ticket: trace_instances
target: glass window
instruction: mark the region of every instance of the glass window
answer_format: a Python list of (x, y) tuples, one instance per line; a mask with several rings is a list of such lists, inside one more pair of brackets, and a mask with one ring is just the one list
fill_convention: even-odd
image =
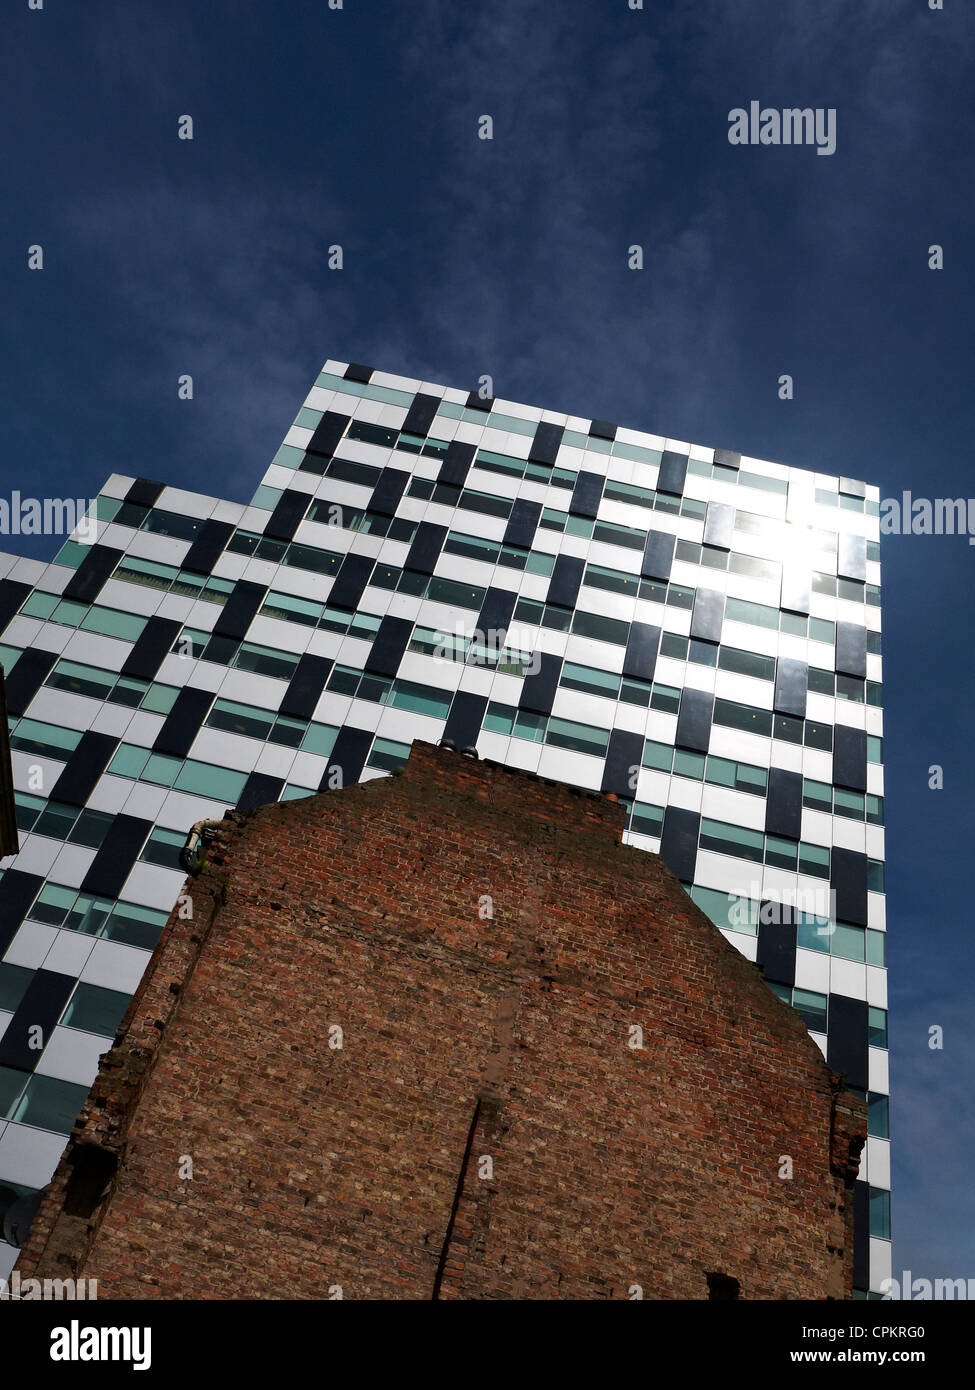
[(532, 742), (542, 742), (544, 738), (546, 720), (545, 716), (525, 711), (517, 710), (512, 731), (514, 737), (518, 737)]
[(148, 749), (134, 745), (123, 743), (118, 747), (109, 764), (107, 771), (116, 775), (136, 779), (140, 778), (149, 753)]
[(878, 860), (868, 859), (868, 890), (882, 893), (885, 891), (884, 886), (884, 866), (883, 861)]
[(867, 761), (873, 763), (882, 765), (883, 761), (883, 738), (874, 736), (867, 734)]
[(134, 643), (142, 633), (147, 623), (147, 619), (136, 615), (94, 605), (90, 608), (80, 624), (83, 629)]
[(115, 818), (105, 813), (96, 810), (86, 809), (81, 812), (67, 838), (70, 843), (79, 844), (96, 849), (101, 846)]
[(771, 712), (724, 699), (715, 699), (713, 719), (714, 723), (763, 736), (771, 735), (773, 718)]
[(629, 830), (636, 833), (658, 838), (662, 835), (664, 808), (647, 803), (634, 802), (631, 811), (629, 826)]
[[(6, 962), (0, 962), (0, 1009), (15, 1012), (35, 974), (34, 970)], [(4, 1113), (0, 1108), (0, 1114)]]
[(795, 871), (797, 865), (798, 842), (772, 835), (766, 835), (765, 864)]
[(278, 715), (268, 736), (269, 740), (276, 744), (294, 748), (298, 748), (307, 728), (307, 720), (282, 715)]
[(33, 826), (34, 833), (57, 839), (65, 840), (72, 830), (78, 815), (77, 808), (50, 801)]
[(800, 919), (797, 924), (797, 946), (803, 949), (824, 953), (829, 953), (832, 927), (827, 919), (812, 917), (806, 914), (800, 914)]
[(566, 662), (563, 668), (559, 685), (615, 700), (619, 692), (621, 678), (613, 673)]
[(807, 875), (829, 879), (829, 863), (830, 853), (827, 847), (804, 843), (799, 844), (799, 872)]
[(729, 596), (726, 601), (725, 615), (726, 619), (762, 626), (771, 629), (779, 629), (779, 610), (749, 601)]
[(774, 715), (773, 737), (795, 744), (803, 744), (803, 720), (783, 715)]
[(834, 790), (833, 796), (834, 806), (833, 805), (834, 814), (846, 818), (861, 820), (865, 819), (865, 799), (863, 794), (838, 787)]
[(875, 1238), (890, 1239), (891, 1234), (890, 1215), (890, 1193), (886, 1190), (870, 1186), (869, 1195), (869, 1217), (870, 1235)]
[(579, 609), (571, 619), (571, 629), (574, 634), (585, 636), (610, 643), (626, 646), (629, 630), (629, 623), (595, 614)]
[(583, 584), (594, 587), (635, 597), (639, 589), (639, 576), (630, 573), (588, 563), (585, 569)]
[(394, 772), (405, 765), (410, 756), (410, 745), (387, 739), (375, 738), (366, 766)]
[(609, 741), (609, 731), (553, 716), (549, 720), (545, 740), (548, 744), (599, 757), (605, 756)]
[(866, 960), (868, 964), (882, 967), (886, 967), (886, 936), (884, 932), (868, 929), (866, 933)]
[(764, 836), (760, 832), (709, 819), (703, 819), (701, 825), (700, 848), (714, 852), (727, 854), (760, 863), (763, 859), (764, 849)]
[(868, 1045), (886, 1049), (888, 1045), (887, 1020), (887, 1011), (870, 1005), (868, 1009)]
[(705, 755), (701, 753), (677, 748), (674, 753), (673, 774), (698, 780), (703, 780), (705, 767)]
[(865, 933), (863, 928), (837, 923), (833, 929), (831, 950), (833, 954), (846, 959), (861, 962), (865, 960)]
[(49, 883), (42, 889), (28, 915), (35, 920), (58, 926), (62, 925), (77, 896), (77, 890)]
[(486, 590), (482, 587), (473, 586), (435, 576), (429, 580), (426, 590), (426, 597), (431, 600), (470, 609), (479, 610), (482, 606)]
[[(171, 711), (179, 692), (177, 687), (167, 685), (159, 683), (153, 683), (141, 701), (141, 709), (163, 714), (167, 714)], [(130, 690), (134, 690), (140, 683), (121, 677), (112, 696), (114, 700), (119, 690), (124, 685)]]
[(645, 708), (649, 706), (651, 697), (652, 687), (650, 683), (626, 677), (621, 680), (620, 701), (640, 706)]
[(10, 735), (10, 748), (66, 761), (71, 752), (75, 750), (81, 738), (81, 732), (25, 718), (19, 721), (13, 728)]
[(248, 737), (263, 740), (267, 738), (274, 721), (274, 714), (269, 711), (223, 699), (217, 699), (205, 722), (207, 726), (221, 729)]
[(146, 950), (154, 950), (168, 915), (162, 911), (120, 902), (114, 905), (103, 932), (104, 936), (120, 943)]
[(675, 750), (669, 745), (647, 739), (644, 746), (643, 766), (661, 771), (670, 774)]
[(9, 1118), (23, 1124), (41, 1128), (65, 1135), (69, 1134), (88, 1094), (89, 1088), (35, 1073), (31, 1076), (21, 1097), (9, 1114)]
[(889, 1097), (878, 1093), (868, 1093), (868, 1134), (873, 1137), (889, 1139)]
[(775, 658), (731, 647), (721, 646), (718, 661), (718, 668), (772, 682), (775, 674)]
[(114, 673), (104, 672), (98, 668), (64, 660), (59, 660), (48, 677), (45, 684), (102, 700), (107, 698), (116, 678)]
[(83, 983), (79, 983), (72, 995), (61, 1021), (61, 1025), (113, 1038), (132, 998), (129, 994)]
[(247, 779), (247, 774), (234, 771), (209, 764), (190, 760), (184, 764), (175, 781), (175, 788), (200, 795), (210, 799), (235, 804), (242, 792)]
[(488, 706), (483, 722), (483, 729), (505, 735), (511, 735), (517, 711), (514, 707), (492, 702)]
[(316, 626), (323, 612), (323, 606), (318, 603), (291, 595), (272, 591), (268, 594), (260, 611), (262, 615), (269, 616), (306, 625)]
[(326, 757), (331, 755), (338, 732), (336, 727), (314, 722), (310, 722), (300, 744), (302, 751), (314, 753)]
[[(59, 603), (59, 596), (36, 590), (27, 597), (19, 610), (22, 614), (40, 619), (46, 619), (52, 616)], [(78, 606), (84, 611), (83, 605)]]
[(707, 760), (706, 780), (711, 783), (750, 793), (765, 796), (767, 788), (767, 769), (714, 756), (709, 756)]
[(180, 869), (179, 855), (186, 840), (186, 832), (169, 830), (157, 826), (150, 834), (140, 856), (140, 860), (173, 869)]
[(664, 632), (661, 638), (660, 647), (661, 655), (681, 660), (686, 660), (689, 646), (689, 638), (679, 634)]
[(804, 726), (803, 741), (806, 747), (813, 747), (827, 751), (832, 751), (832, 726), (816, 723), (806, 720)]
[(657, 710), (676, 714), (679, 709), (680, 689), (665, 685), (653, 683), (650, 706)]
[(245, 642), (240, 647), (233, 664), (239, 669), (247, 670), (281, 679), (290, 680), (294, 673), (298, 660), (297, 656), (288, 652), (271, 649)]
[(407, 709), (438, 719), (445, 719), (449, 709), (451, 698), (450, 694), (433, 687), (406, 681), (394, 681), (392, 689), (392, 697), (390, 702), (394, 707)]
[(828, 814), (832, 814), (832, 803), (833, 789), (831, 785), (810, 779), (803, 779), (803, 805)]
[(808, 670), (808, 687), (809, 691), (832, 697), (835, 692), (835, 674), (827, 670), (810, 666)]
[(792, 1000), (793, 1006), (801, 1016), (808, 1029), (822, 1033), (827, 1033), (827, 1019), (828, 999), (826, 995), (812, 991), (794, 988)]

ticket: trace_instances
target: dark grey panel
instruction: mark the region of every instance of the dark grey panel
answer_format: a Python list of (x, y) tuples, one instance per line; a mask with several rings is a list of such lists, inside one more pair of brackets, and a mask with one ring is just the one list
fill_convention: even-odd
[(475, 446), (454, 440), (450, 442), (442, 460), (437, 482), (458, 487), (464, 487), (475, 456)]
[[(39, 968), (31, 980), (23, 997), (0, 1040), (0, 1066), (33, 1073), (42, 1054), (43, 1047), (31, 1046), (32, 1038), (46, 1045), (77, 982), (76, 977)], [(36, 1028), (41, 1028), (41, 1039), (31, 1032)]]
[(866, 582), (866, 541), (865, 537), (840, 532), (838, 538), (838, 555), (837, 572), (840, 577)]
[(705, 544), (727, 550), (731, 550), (735, 517), (735, 508), (730, 504), (708, 501), (703, 539)]
[(834, 846), (831, 851), (830, 887), (835, 892), (836, 916), (838, 920), (860, 926), (867, 926), (867, 856), (858, 852)]
[(594, 437), (612, 441), (615, 440), (618, 427), (614, 424), (601, 420), (593, 420), (588, 431), (590, 437)]
[(5, 680), (7, 716), (18, 716), (23, 714), (51, 671), (57, 659), (56, 653), (35, 648), (23, 650), (14, 667)]
[(476, 391), (469, 392), (466, 405), (468, 409), (474, 409), (489, 412), (493, 406), (495, 400), (495, 396), (483, 397)]
[(724, 449), (714, 449), (714, 463), (726, 467), (737, 469), (740, 467), (741, 456), (740, 452)]
[(720, 642), (725, 606), (725, 595), (720, 591), (703, 588), (698, 588), (695, 593), (691, 618), (690, 635), (694, 639), (716, 643)]
[(841, 477), (839, 480), (839, 491), (861, 498), (866, 498), (865, 485), (862, 481)]
[(25, 917), (30, 907), (44, 883), (43, 877), (11, 868), (4, 874), (0, 891), (0, 958), (4, 955)]
[(596, 519), (605, 481), (605, 476), (589, 471), (579, 471), (568, 508), (570, 514), (592, 519)]
[(419, 393), (414, 398), (401, 428), (401, 432), (421, 436), (427, 435), (442, 402), (440, 397), (427, 394)]
[(534, 674), (526, 675), (518, 705), (519, 709), (545, 715), (550, 715), (563, 663), (562, 657), (547, 653), (539, 653), (539, 670)]
[(645, 740), (643, 735), (623, 729), (614, 729), (611, 733), (600, 790), (630, 799), (635, 795)]
[(574, 607), (586, 568), (584, 560), (578, 557), (562, 554), (557, 557), (550, 582), (546, 601), (564, 607)]
[(160, 666), (179, 636), (182, 626), (178, 621), (151, 616), (122, 666), (121, 675), (137, 679), (154, 680)]
[(338, 571), (327, 599), (328, 605), (348, 611), (354, 611), (357, 607), (376, 563), (372, 557), (348, 553), (342, 562)]
[(714, 702), (714, 696), (707, 692), (685, 687), (681, 694), (675, 742), (677, 747), (705, 753), (708, 751)]
[(868, 1062), (869, 1057), (868, 1006), (867, 1001), (830, 993), (828, 1005), (828, 1026), (827, 1061), (829, 1066), (847, 1077), (848, 1085), (863, 1090), (869, 1087)]
[(487, 697), (468, 692), (458, 692), (454, 695), (448, 714), (443, 736), (453, 740), (459, 749), (476, 745), (488, 701)]
[(546, 422), (539, 422), (529, 452), (529, 461), (549, 465), (554, 465), (564, 433), (564, 427)]
[(287, 541), (292, 539), (311, 502), (311, 497), (307, 493), (286, 489), (282, 494), (271, 514), (266, 525), (264, 534), (270, 538)]
[(387, 517), (395, 516), (410, 476), (406, 470), (386, 466), (380, 476), (368, 505), (368, 510)]
[(792, 563), (787, 558), (783, 564), (780, 595), (780, 606), (782, 610), (805, 616), (809, 615), (810, 607), (811, 573), (808, 564)]
[(409, 619), (387, 615), (382, 619), (364, 666), (366, 672), (388, 676), (395, 676), (412, 633), (413, 622)]
[(670, 494), (681, 495), (684, 489), (688, 460), (688, 456), (671, 451), (664, 451), (660, 464), (657, 483), (657, 490)]
[(232, 524), (213, 520), (208, 520), (203, 522), (199, 531), (182, 563), (181, 568), (196, 574), (211, 574), (214, 567), (224, 550), (235, 529)]
[(867, 735), (864, 730), (856, 729), (837, 723), (834, 727), (832, 781), (835, 786), (855, 791), (866, 792), (867, 786)]
[(361, 364), (349, 363), (344, 374), (344, 379), (366, 384), (370, 381), (374, 369)]
[(249, 775), (236, 805), (236, 810), (245, 811), (277, 802), (285, 783), (283, 779), (254, 771)]
[(153, 825), (152, 821), (121, 814), (116, 816), (81, 884), (83, 892), (111, 898), (118, 898)]
[(649, 531), (641, 567), (641, 577), (669, 581), (675, 552), (676, 536), (665, 532)]
[[(517, 599), (517, 593), (495, 588), (488, 588), (485, 599), (478, 617), (477, 629), (483, 636), (484, 640), (488, 641), (488, 634), (494, 632), (506, 633), (510, 625)], [(503, 636), (500, 640), (503, 646)]]
[(52, 801), (80, 807), (86, 806), (89, 798), (119, 744), (118, 738), (89, 730), (85, 732), (54, 785), (49, 796)]
[(405, 562), (404, 568), (413, 572), (431, 575), (442, 550), (447, 534), (447, 528), (427, 522), (421, 522), (418, 527)]
[(137, 478), (130, 486), (124, 499), (125, 503), (131, 503), (150, 508), (154, 506), (164, 488), (164, 484), (144, 478)]
[(220, 611), (213, 629), (213, 634), (238, 639), (243, 639), (254, 617), (264, 601), (267, 591), (267, 587), (239, 579), (226, 603)]
[(700, 830), (700, 815), (692, 811), (671, 805), (665, 809), (663, 831), (661, 840), (660, 855), (672, 873), (683, 883), (693, 883), (695, 872), (696, 856)]
[(296, 718), (310, 719), (313, 715), (334, 663), (329, 659), (306, 652), (300, 658), (280, 707), (280, 713)]
[(768, 981), (791, 986), (795, 984), (795, 965), (797, 932), (792, 909), (781, 904), (763, 902), (761, 906), (757, 945), (757, 964), (763, 968), (764, 978)]
[(773, 767), (769, 770), (765, 828), (766, 833), (799, 841), (801, 837), (802, 800), (802, 789), (803, 779), (801, 773)]
[(775, 712), (803, 719), (806, 714), (808, 686), (808, 664), (795, 658), (779, 657), (777, 662), (774, 688), (773, 707)]
[(359, 729), (347, 724), (340, 729), (326, 770), (319, 785), (319, 791), (336, 790), (353, 785), (361, 775), (374, 735), (371, 731)]
[(836, 625), (836, 672), (862, 678), (866, 678), (867, 628), (840, 620)]
[(87, 554), (74, 573), (63, 591), (62, 597), (83, 603), (93, 602), (123, 555), (123, 550), (96, 544), (90, 547)]
[(623, 665), (623, 675), (648, 682), (652, 681), (660, 643), (661, 631), (659, 627), (645, 623), (633, 622), (630, 627), (629, 635)]
[(7, 626), (31, 593), (31, 586), (14, 580), (5, 579), (0, 582), (0, 633)]
[(349, 424), (350, 416), (327, 410), (316, 427), (306, 448), (307, 452), (331, 456)]
[(520, 499), (514, 502), (503, 537), (503, 544), (530, 549), (535, 536), (542, 509), (541, 503)]
[(153, 751), (178, 758), (185, 758), (209, 711), (214, 699), (213, 692), (193, 687), (184, 687), (177, 696), (174, 704), (152, 746)]

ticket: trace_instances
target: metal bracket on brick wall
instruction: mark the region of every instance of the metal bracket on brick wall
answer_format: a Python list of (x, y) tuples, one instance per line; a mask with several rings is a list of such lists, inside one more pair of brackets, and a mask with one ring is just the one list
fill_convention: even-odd
[(200, 820), (192, 826), (179, 856), (180, 865), (189, 876), (197, 876), (205, 861), (206, 843), (215, 832), (216, 827), (222, 825), (221, 820)]

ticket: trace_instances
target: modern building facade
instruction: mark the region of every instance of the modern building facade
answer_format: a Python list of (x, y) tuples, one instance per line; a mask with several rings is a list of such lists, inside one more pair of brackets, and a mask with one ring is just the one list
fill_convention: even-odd
[(847, 1299), (852, 1292), (854, 1187), (867, 1129), (867, 1105), (844, 1089), (797, 1016), (688, 897), (660, 857), (620, 843), (627, 812), (601, 795), (416, 740), (402, 774), (237, 813), (207, 828), (206, 856), (184, 887), (193, 915), (175, 907), (33, 1223), (15, 1272), (22, 1294), (28, 1279), (94, 1281), (101, 1299), (259, 1299)]
[[(0, 1200), (21, 1224), (32, 1193), (50, 1179), (73, 1122), (185, 877), (178, 858), (190, 826), (204, 818), (386, 775), (406, 760), (412, 739), (448, 739), (503, 763), (618, 797), (628, 805), (627, 843), (659, 852), (696, 901), (801, 1016), (828, 1060), (869, 1103), (870, 1131), (856, 1189), (855, 1290), (876, 1295), (890, 1271), (878, 489), (841, 479), (332, 361), (327, 362), (248, 506), (113, 474), (98, 497), (96, 542), (68, 541), (52, 564), (0, 556), (0, 653), (7, 683), (21, 852), (4, 862), (0, 898)], [(0, 1248), (0, 1276), (17, 1258), (10, 1241)]]

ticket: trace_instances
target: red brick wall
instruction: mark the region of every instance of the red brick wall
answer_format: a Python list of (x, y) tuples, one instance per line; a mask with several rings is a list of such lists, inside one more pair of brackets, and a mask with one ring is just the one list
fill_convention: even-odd
[[(647, 1298), (706, 1298), (709, 1271), (737, 1278), (744, 1298), (845, 1298), (851, 1289), (852, 1182), (865, 1130), (865, 1105), (842, 1091), (798, 1018), (695, 907), (657, 857), (621, 845), (622, 811), (604, 799), (417, 742), (405, 774), (225, 819), (202, 873), (189, 883), (193, 920), (174, 914), (74, 1134), (18, 1264), (21, 1275), (97, 1277), (101, 1297), (329, 1298), (469, 1298), (626, 1298), (636, 1284)], [(106, 1198), (85, 1197), (87, 1145), (121, 1159)], [(628, 1047), (631, 1026), (643, 1028), (643, 1049)], [(330, 1046), (330, 1025), (342, 1028), (342, 1048)], [(779, 1177), (782, 1157), (792, 1158), (792, 1180)]]

